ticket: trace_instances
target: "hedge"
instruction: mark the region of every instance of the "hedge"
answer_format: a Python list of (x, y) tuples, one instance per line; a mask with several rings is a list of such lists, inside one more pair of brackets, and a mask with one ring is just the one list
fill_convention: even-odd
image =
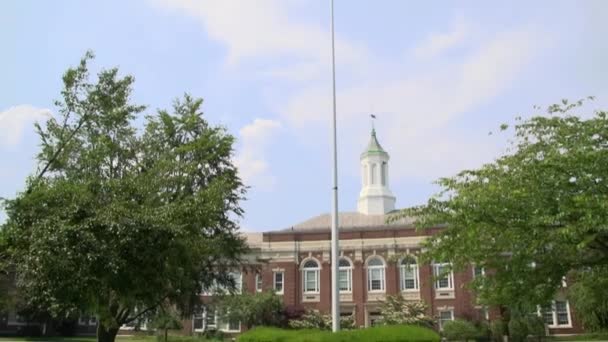
[(334, 333), (328, 331), (312, 330), (290, 330), (275, 328), (260, 327), (246, 332), (238, 338), (238, 342), (347, 342), (437, 342), (441, 340), (437, 333), (430, 329), (418, 326), (406, 325), (396, 325), (394, 326), (383, 326), (364, 329), (352, 330), (346, 330)]

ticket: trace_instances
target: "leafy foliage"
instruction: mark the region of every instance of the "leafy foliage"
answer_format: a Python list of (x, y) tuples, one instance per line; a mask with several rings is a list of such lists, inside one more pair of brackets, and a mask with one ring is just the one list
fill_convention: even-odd
[(202, 100), (185, 95), (183, 99), (175, 101), (172, 112), (162, 110), (146, 117), (143, 133), (136, 129), (136, 120), (145, 107), (132, 103), (133, 76), (120, 77), (117, 68), (99, 71), (95, 80), (90, 80), (87, 62), (94, 57), (88, 52), (78, 66), (67, 70), (63, 77), (64, 87), (57, 102), (58, 116), (36, 127), (42, 143), (38, 157), (39, 171), (27, 179), (27, 190), (6, 203), (7, 221), (4, 227), (10, 266), (15, 268), (19, 290), (30, 307), (50, 312), (55, 317), (75, 310), (92, 314), (99, 318), (98, 339), (112, 341), (119, 326), (138, 319), (162, 304), (171, 303), (186, 311), (201, 290), (216, 283), (234, 285), (227, 271), (239, 264), (240, 256), (247, 250), (244, 241), (238, 235), (235, 220), (243, 213), (238, 202), (243, 198), (245, 189), (232, 162), (234, 138), (222, 128), (210, 126), (201, 113)]
[(462, 320), (452, 320), (454, 321), (449, 321), (444, 324), (442, 334), (449, 341), (463, 341), (474, 340), (482, 334), (477, 327), (472, 323), (468, 321)]
[(434, 319), (426, 314), (428, 306), (422, 301), (408, 301), (400, 294), (396, 295), (388, 295), (382, 304), (380, 310), (382, 317), (379, 323), (386, 325), (398, 325), (405, 324), (425, 326), (430, 328), (433, 327)]
[(571, 304), (577, 309), (577, 316), (581, 321), (586, 330), (595, 331), (599, 331), (608, 329), (608, 291), (605, 290), (608, 288), (608, 266), (599, 266), (597, 267), (581, 271), (572, 277), (576, 280), (570, 287), (569, 285), (568, 298)]
[(249, 327), (262, 326), (273, 326), (277, 327), (282, 326), (284, 321), (283, 314), (283, 303), (281, 297), (277, 295), (272, 291), (257, 293), (244, 293), (239, 295), (225, 296), (219, 300), (218, 306), (220, 315), (227, 321), (239, 321), (243, 324)]
[(335, 333), (324, 331), (311, 329), (307, 330), (289, 330), (273, 328), (260, 327), (243, 333), (238, 339), (239, 342), (280, 342), (286, 341), (295, 342), (370, 342), (406, 342), (410, 341), (425, 342), (431, 342), (440, 341), (439, 335), (433, 330), (418, 326), (398, 325), (400, 326), (384, 326), (353, 330), (346, 330)]
[(562, 104), (549, 106), (546, 114), (524, 119), (519, 118), (514, 128), (515, 135), (508, 153), (477, 169), (463, 171), (454, 177), (442, 178), (437, 182), (443, 190), (424, 205), (402, 211), (391, 219), (407, 216), (415, 217), (418, 228), (446, 226), (425, 243), (424, 261), (443, 260), (451, 262), (454, 268), (461, 269), (473, 263), (492, 271), (472, 283), (482, 301), (487, 304), (534, 305), (547, 302), (559, 287), (562, 279), (569, 271), (595, 267), (608, 263), (608, 159), (608, 113), (600, 110), (582, 117), (573, 113), (581, 108), (583, 101), (572, 103), (564, 100)]
[[(323, 314), (316, 310), (309, 310), (302, 315), (299, 319), (289, 320), (289, 326), (294, 329), (307, 329), (332, 330), (332, 318), (331, 314)], [(341, 329), (355, 329), (355, 323), (354, 314), (349, 316), (340, 316), (340, 325)]]
[(530, 314), (517, 314), (512, 316), (508, 323), (508, 329), (510, 340), (516, 342), (528, 341), (528, 337), (532, 336), (537, 338), (541, 338), (545, 336), (545, 325), (543, 319), (534, 313)]

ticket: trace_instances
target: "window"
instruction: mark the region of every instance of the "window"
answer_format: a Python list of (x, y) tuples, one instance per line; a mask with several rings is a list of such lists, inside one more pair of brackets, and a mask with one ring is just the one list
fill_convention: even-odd
[(570, 327), (571, 325), (569, 307), (569, 303), (566, 301), (557, 300), (552, 302), (547, 306), (542, 309), (542, 316), (546, 324), (550, 327)]
[(399, 266), (400, 270), (400, 282), (402, 291), (418, 291), (419, 287), (419, 277), (418, 266), (414, 257), (410, 256), (406, 256), (406, 257), (402, 259)]
[(367, 266), (368, 272), (368, 291), (373, 292), (383, 292), (385, 289), (385, 268), (384, 261), (379, 257), (375, 256), (368, 260)]
[(256, 292), (262, 292), (262, 278), (261, 274), (256, 274), (255, 276)]
[(443, 311), (439, 311), (439, 319), (438, 321), (440, 330), (443, 330), (443, 326), (444, 326), (446, 322), (454, 320), (453, 310), (441, 310)]
[(434, 276), (436, 277), (435, 286), (436, 289), (447, 290), (453, 290), (453, 274), (450, 269), (449, 271), (450, 265), (445, 263), (441, 263), (439, 264), (434, 264)]
[(241, 328), (241, 323), (238, 321), (229, 321), (223, 329), (223, 330), (231, 332), (238, 331), (236, 332), (240, 332)]
[(213, 330), (217, 329), (221, 331), (230, 332), (239, 332), (241, 329), (241, 325), (239, 321), (221, 322), (218, 318), (215, 309), (207, 307), (202, 307), (199, 311), (195, 312), (192, 319), (193, 331), (198, 332), (203, 332), (209, 330)]
[(474, 279), (485, 275), (485, 268), (480, 266), (474, 266), (473, 269), (473, 277)]
[(349, 260), (345, 258), (341, 258), (339, 261), (339, 272), (338, 283), (340, 292), (352, 292), (352, 265)]
[(82, 326), (86, 326), (88, 325), (93, 326), (97, 325), (97, 320), (95, 316), (83, 315), (79, 317), (78, 321), (78, 325)]
[(273, 280), (274, 278), (273, 284), (274, 282), (273, 288), (277, 294), (283, 294), (284, 288), (284, 272), (282, 271), (276, 271), (278, 272), (273, 272)]
[(304, 293), (319, 293), (319, 282), (320, 268), (318, 262), (312, 259), (305, 262), (302, 269), (303, 275), (303, 289)]

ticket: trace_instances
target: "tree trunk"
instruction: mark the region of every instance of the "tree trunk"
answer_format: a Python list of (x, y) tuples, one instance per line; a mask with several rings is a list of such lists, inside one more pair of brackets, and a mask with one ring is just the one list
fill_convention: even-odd
[(164, 341), (167, 342), (168, 342), (168, 329), (164, 329)]
[(97, 342), (114, 342), (119, 329), (117, 328), (111, 328), (105, 327), (100, 321), (97, 327)]

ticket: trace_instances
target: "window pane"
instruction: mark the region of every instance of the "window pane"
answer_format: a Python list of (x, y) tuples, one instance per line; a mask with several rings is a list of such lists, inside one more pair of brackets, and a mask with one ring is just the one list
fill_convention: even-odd
[(318, 265), (316, 261), (314, 260), (309, 260), (304, 264), (303, 268), (318, 268)]
[(274, 287), (275, 291), (280, 293), (281, 292), (283, 291), (283, 272), (278, 272), (274, 273)]
[(215, 310), (210, 309), (212, 310), (206, 310), (206, 318), (207, 326), (210, 327), (215, 327), (216, 323), (215, 318)]
[(339, 273), (339, 290), (342, 291), (350, 291), (350, 270), (340, 270)]
[(376, 257), (371, 259), (368, 262), (368, 266), (384, 266), (384, 265), (383, 261), (379, 258)]
[(384, 269), (382, 268), (371, 268), (370, 270), (369, 268), (370, 286), (370, 290), (383, 290), (383, 273)]
[(549, 325), (554, 325), (553, 311), (552, 311), (551, 307), (549, 307), (543, 309), (543, 315), (545, 323)]
[(567, 303), (564, 301), (557, 301), (556, 300), (555, 305), (557, 316), (557, 324), (560, 325), (567, 325), (570, 323), (568, 317), (568, 310)]
[(194, 330), (202, 330), (203, 328), (203, 323), (202, 314), (198, 314), (200, 315), (195, 315), (193, 318), (193, 326)]
[(240, 322), (236, 321), (230, 321), (228, 325), (228, 330), (233, 331), (239, 331), (240, 329)]
[(256, 291), (261, 292), (262, 290), (262, 278), (260, 274), (256, 274)]

